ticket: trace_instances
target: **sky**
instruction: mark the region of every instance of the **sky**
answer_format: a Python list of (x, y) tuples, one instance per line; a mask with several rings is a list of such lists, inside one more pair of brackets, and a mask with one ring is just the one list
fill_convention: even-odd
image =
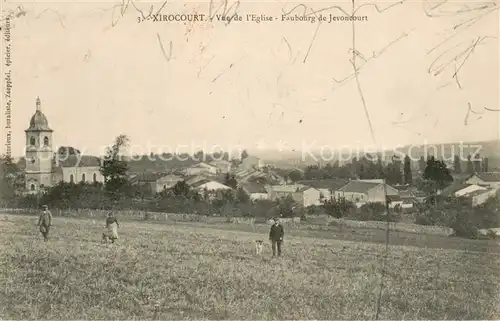
[[(12, 93), (12, 156), (22, 156), (25, 142), (25, 133), (35, 109), (36, 97), (40, 97), (42, 110), (54, 131), (53, 140), (55, 146), (72, 146), (87, 154), (100, 154), (120, 133), (130, 137), (130, 153), (137, 154), (155, 152), (193, 152), (201, 148), (207, 151), (280, 147), (298, 149), (307, 147), (366, 145), (386, 147), (407, 144), (487, 140), (499, 137), (499, 112), (491, 111), (499, 108), (499, 78), (498, 11), (493, 3), (443, 1), (440, 6), (426, 1), (405, 1), (392, 7), (390, 1), (379, 2), (379, 13), (373, 5), (365, 5), (355, 13), (366, 20), (354, 23), (355, 64), (359, 67), (358, 83), (355, 78), (339, 83), (344, 78), (353, 74), (353, 23), (342, 21), (321, 23), (281, 21), (282, 12), (291, 12), (300, 2), (268, 1), (241, 1), (236, 12), (245, 19), (247, 14), (272, 16), (279, 20), (270, 22), (233, 21), (228, 25), (218, 21), (192, 22), (138, 22), (139, 12), (133, 5), (147, 14), (150, 4), (158, 11), (163, 2), (133, 2), (120, 14), (120, 1), (82, 2), (19, 2), (6, 4), (15, 13), (23, 13), (13, 19), (11, 27)], [(210, 2), (170, 1), (161, 10), (162, 14), (193, 13), (208, 14)], [(326, 9), (332, 2), (303, 2), (309, 15), (318, 10), (329, 20), (329, 15), (343, 15), (338, 9)], [(350, 0), (335, 4), (347, 12), (353, 9)], [(304, 12), (300, 5), (290, 16)], [(212, 2), (214, 12), (222, 2)], [(364, 108), (369, 112), (373, 135)], [(356, 7), (367, 2), (356, 1)]]

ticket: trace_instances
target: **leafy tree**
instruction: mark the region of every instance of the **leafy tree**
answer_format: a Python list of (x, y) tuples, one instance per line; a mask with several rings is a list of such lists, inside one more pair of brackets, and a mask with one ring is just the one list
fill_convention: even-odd
[(291, 170), (288, 174), (288, 178), (293, 182), (296, 182), (302, 179), (303, 177), (303, 175), (301, 171), (294, 169), (295, 170)]
[(14, 163), (11, 157), (7, 155), (2, 155), (0, 158), (0, 200), (5, 202), (14, 199), (16, 190), (20, 188), (17, 178), (20, 173), (18, 166)]
[(238, 188), (236, 192), (236, 201), (244, 204), (249, 203), (250, 199), (249, 195), (241, 188)]
[(437, 160), (432, 156), (427, 162), (426, 168), (423, 174), (423, 178), (434, 183), (431, 188), (432, 192), (436, 192), (443, 189), (450, 184), (453, 180), (448, 168), (447, 168), (445, 162)]
[(400, 184), (402, 180), (401, 166), (401, 162), (394, 159), (393, 162), (389, 163), (386, 168), (386, 172), (385, 176), (388, 184)]
[(211, 199), (211, 203), (212, 207), (211, 210), (217, 210), (219, 211), (226, 205), (234, 203), (235, 199), (235, 196), (232, 190), (222, 190), (220, 191), (210, 191), (209, 194), (209, 198)]
[(426, 167), (426, 159), (425, 161), (424, 156), (421, 156), (419, 160), (419, 170), (422, 172), (424, 172)]
[(393, 158), (394, 170), (394, 178), (398, 185), (399, 184), (403, 182), (402, 163), (401, 159), (397, 156), (394, 156)]
[(371, 179), (380, 178), (378, 177), (377, 168), (377, 164), (373, 162), (372, 158), (373, 158), (370, 154), (369, 156), (370, 160), (365, 156), (361, 157), (361, 159), (356, 161), (353, 165), (356, 171), (356, 176), (360, 178), (361, 179)]
[(407, 154), (404, 159), (404, 180), (405, 184), (412, 184), (413, 182), (412, 176), (411, 161), (410, 157)]
[(351, 212), (350, 218), (363, 221), (387, 221), (394, 222), (400, 220), (400, 216), (397, 212), (393, 211), (388, 212), (384, 204), (380, 203), (367, 203), (360, 206), (359, 210)]
[(291, 196), (288, 196), (284, 198), (280, 198), (276, 200), (276, 210), (278, 215), (282, 217), (294, 217), (295, 215), (295, 211), (297, 207), (296, 203)]
[(456, 173), (460, 173), (462, 172), (461, 165), (461, 160), (459, 155), (455, 155), (454, 158), (454, 172)]
[(318, 165), (310, 165), (306, 167), (304, 174), (304, 178), (308, 180), (312, 180), (323, 179), (325, 175), (325, 174), (320, 168)]
[(384, 166), (383, 166), (381, 157), (378, 157), (377, 162), (375, 165), (375, 174), (376, 178), (386, 178), (384, 170)]
[(473, 174), (474, 172), (474, 168), (473, 163), (471, 157), (471, 155), (468, 155), (467, 158), (467, 173), (469, 174)]
[(174, 195), (179, 196), (189, 197), (190, 193), (190, 188), (187, 183), (183, 180), (181, 181), (179, 181), (173, 186), (172, 191)]
[(102, 193), (102, 184), (98, 182), (96, 183), (85, 183), (81, 182), (77, 184), (63, 182), (59, 182), (58, 184), (48, 189), (42, 196), (41, 203), (47, 204), (52, 207), (63, 208), (111, 208), (111, 200), (108, 196), (110, 195)]
[(230, 187), (234, 189), (236, 189), (238, 185), (238, 183), (234, 176), (233, 176), (228, 173), (227, 173), (225, 177), (224, 182), (225, 185)]
[(479, 154), (476, 154), (473, 161), (473, 169), (475, 173), (477, 173), (481, 172), (482, 168), (481, 159)]
[(488, 159), (486, 156), (483, 160), (482, 167), (482, 171), (484, 172), (488, 172)]
[(128, 167), (127, 162), (121, 159), (121, 152), (127, 147), (130, 140), (126, 135), (121, 135), (116, 138), (114, 144), (107, 149), (105, 157), (101, 165), (100, 170), (105, 179), (105, 189), (112, 195), (114, 199), (118, 199), (128, 186), (128, 180), (126, 174)]
[(443, 161), (437, 160), (432, 156), (427, 162), (425, 172), (424, 170), (423, 178), (435, 181), (438, 185), (439, 188), (443, 188), (453, 181), (453, 179), (446, 165)]
[(355, 208), (355, 204), (349, 201), (348, 201), (344, 198), (339, 198), (337, 199), (332, 197), (330, 200), (326, 200), (324, 203), (324, 207), (327, 214), (332, 216), (336, 218), (340, 218), (343, 217)]
[(244, 149), (241, 153), (241, 160), (242, 160), (248, 157), (249, 155), (247, 151), (245, 150)]
[(58, 155), (63, 156), (73, 155), (77, 155), (81, 154), (80, 150), (70, 146), (62, 146), (58, 148), (57, 153)]
[(201, 150), (197, 152), (193, 155), (195, 160), (198, 161), (204, 161), (204, 154), (203, 150)]

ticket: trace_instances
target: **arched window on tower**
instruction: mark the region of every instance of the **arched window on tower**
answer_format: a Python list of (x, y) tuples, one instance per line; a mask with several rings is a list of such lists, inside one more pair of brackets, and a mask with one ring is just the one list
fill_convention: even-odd
[(73, 183), (74, 181), (74, 177), (72, 173), (70, 176), (70, 183)]
[(31, 137), (30, 140), (30, 144), (31, 146), (35, 146), (36, 145), (36, 141), (35, 137)]
[(44, 138), (44, 146), (49, 146), (49, 139), (46, 135)]
[(32, 191), (36, 190), (35, 189), (35, 185), (33, 184), (31, 184), (30, 189)]
[(93, 175), (93, 182), (96, 183), (97, 181), (97, 177), (95, 172)]
[(82, 182), (85, 182), (85, 174), (82, 174)]

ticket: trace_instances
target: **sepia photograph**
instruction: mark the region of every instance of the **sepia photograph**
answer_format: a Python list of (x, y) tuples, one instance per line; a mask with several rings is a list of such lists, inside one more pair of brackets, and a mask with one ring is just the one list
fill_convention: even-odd
[(500, 90), (499, 3), (495, 1), (447, 0), (306, 0), (170, 0), (2, 0), (1, 4), (0, 187), (0, 320), (499, 320), (500, 316)]

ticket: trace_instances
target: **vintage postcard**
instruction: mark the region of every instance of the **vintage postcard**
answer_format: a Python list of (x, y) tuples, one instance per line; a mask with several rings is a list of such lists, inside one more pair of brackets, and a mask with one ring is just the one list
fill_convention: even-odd
[(340, 0), (336, 1), (232, 0), (86, 0), (1, 0), (0, 201), (0, 319), (101, 320), (253, 319), (257, 320), (396, 319), (500, 319), (500, 206), (499, 5), (498, 1), (419, 0)]

